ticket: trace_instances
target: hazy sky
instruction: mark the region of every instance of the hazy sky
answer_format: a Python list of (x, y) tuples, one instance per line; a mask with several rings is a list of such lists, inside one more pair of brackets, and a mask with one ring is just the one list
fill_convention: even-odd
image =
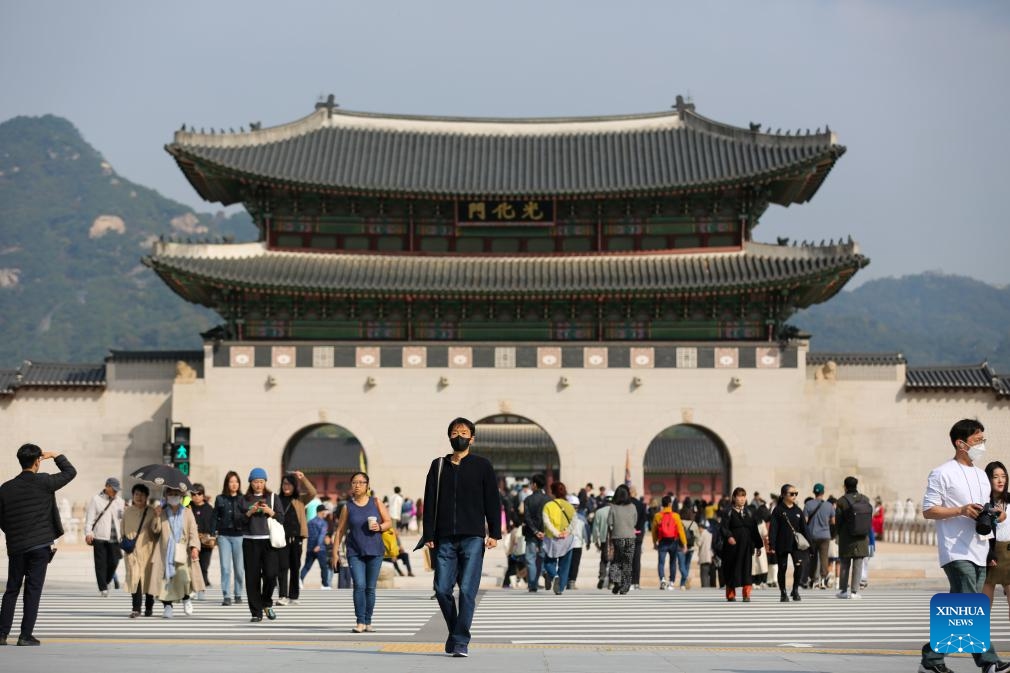
[(857, 1), (721, 2), (546, 0), (412, 2), (386, 1), (192, 2), (0, 0), (0, 118), (51, 113), (68, 117), (122, 175), (207, 212), (220, 207), (200, 200), (163, 148), (181, 124), (220, 128), (287, 123), (310, 112), (319, 95), (333, 93), (344, 109), (397, 113), (493, 116), (567, 116), (650, 112), (669, 108), (677, 94), (691, 95), (700, 114), (744, 127), (750, 120), (781, 129), (832, 127), (848, 150), (810, 204), (769, 208), (755, 234), (758, 240), (855, 238), (872, 261), (857, 280), (934, 270), (969, 275), (995, 284), (1010, 284), (1010, 223), (1006, 204), (1010, 134), (1004, 125), (1010, 105), (1010, 2)]

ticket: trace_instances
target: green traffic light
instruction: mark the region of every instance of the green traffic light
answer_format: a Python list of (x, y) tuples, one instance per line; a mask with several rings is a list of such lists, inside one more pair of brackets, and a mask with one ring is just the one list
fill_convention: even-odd
[(190, 462), (182, 462), (177, 465), (177, 469), (185, 475), (189, 477), (190, 471)]
[(189, 460), (189, 451), (187, 446), (181, 444), (177, 445), (174, 460)]

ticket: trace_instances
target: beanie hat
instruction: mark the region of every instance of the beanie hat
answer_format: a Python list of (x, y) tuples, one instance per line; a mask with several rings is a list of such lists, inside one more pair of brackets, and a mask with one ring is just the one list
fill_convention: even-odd
[(813, 492), (816, 496), (817, 495), (823, 494), (825, 489), (824, 485), (820, 483), (816, 483), (813, 488)]
[(251, 470), (249, 474), (248, 481), (252, 481), (258, 479), (267, 480), (268, 475), (265, 469), (257, 467)]

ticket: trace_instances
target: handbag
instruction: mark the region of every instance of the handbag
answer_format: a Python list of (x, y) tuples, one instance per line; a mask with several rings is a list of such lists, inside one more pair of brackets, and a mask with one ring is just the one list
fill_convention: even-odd
[[(284, 525), (272, 516), (267, 519), (267, 524), (271, 547), (278, 549), (286, 547), (286, 535)], [(271, 501), (272, 507), (276, 513), (275, 505), (276, 503), (276, 496), (275, 493)]]
[(795, 541), (796, 547), (798, 551), (806, 551), (810, 548), (810, 544), (806, 537), (802, 533), (797, 532), (789, 520), (788, 515), (784, 510), (783, 515), (793, 534)]
[(134, 550), (136, 545), (136, 541), (139, 536), (142, 529), (147, 512), (146, 506), (136, 533), (133, 538), (123, 537), (120, 541), (120, 549), (127, 554), (132, 553)]

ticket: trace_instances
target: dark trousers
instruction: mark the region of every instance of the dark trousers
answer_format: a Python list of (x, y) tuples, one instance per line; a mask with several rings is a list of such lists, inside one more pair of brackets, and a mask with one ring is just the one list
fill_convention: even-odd
[(302, 540), (298, 538), (290, 538), (284, 548), (277, 550), (278, 562), (278, 593), (279, 597), (297, 600), (300, 595), (299, 573), (302, 561)]
[(776, 554), (777, 564), (777, 582), (781, 593), (787, 593), (786, 577), (789, 564), (789, 558), (792, 558), (794, 569), (792, 583), (792, 591), (797, 593), (804, 567), (805, 560), (804, 556), (810, 556), (807, 552), (794, 549), (792, 551)]
[(278, 564), (278, 552), (271, 545), (269, 539), (256, 539), (244, 538), (243, 543), (243, 554), (247, 600), (251, 614), (255, 617), (262, 617), (265, 609), (272, 606), (272, 594), (277, 582)]
[(200, 547), (199, 554), (199, 563), (205, 586), (210, 588), (211, 584), (208, 573), (213, 553), (213, 548)]
[(600, 557), (598, 573), (598, 581), (603, 583), (604, 588), (608, 583), (610, 559), (608, 557), (608, 545), (605, 543), (600, 546)]
[(631, 573), (631, 583), (636, 586), (640, 584), (642, 547), (644, 535), (637, 535), (635, 538), (634, 550), (633, 552)]
[(108, 591), (108, 584), (112, 581), (122, 554), (118, 542), (105, 541), (94, 539), (93, 544), (93, 552), (96, 580), (100, 591)]
[(7, 585), (0, 607), (0, 635), (7, 636), (11, 631), (17, 598), (23, 583), (24, 587), (23, 610), (20, 635), (31, 636), (35, 627), (42, 590), (51, 554), (49, 546), (9, 556)]
[(153, 613), (154, 596), (150, 594), (142, 594), (142, 592), (138, 590), (132, 594), (132, 611), (137, 613), (141, 612), (142, 604), (143, 601), (144, 613), (149, 616)]
[(572, 556), (571, 565), (569, 573), (569, 585), (573, 585), (577, 581), (583, 548), (578, 546), (577, 546), (572, 548)]

